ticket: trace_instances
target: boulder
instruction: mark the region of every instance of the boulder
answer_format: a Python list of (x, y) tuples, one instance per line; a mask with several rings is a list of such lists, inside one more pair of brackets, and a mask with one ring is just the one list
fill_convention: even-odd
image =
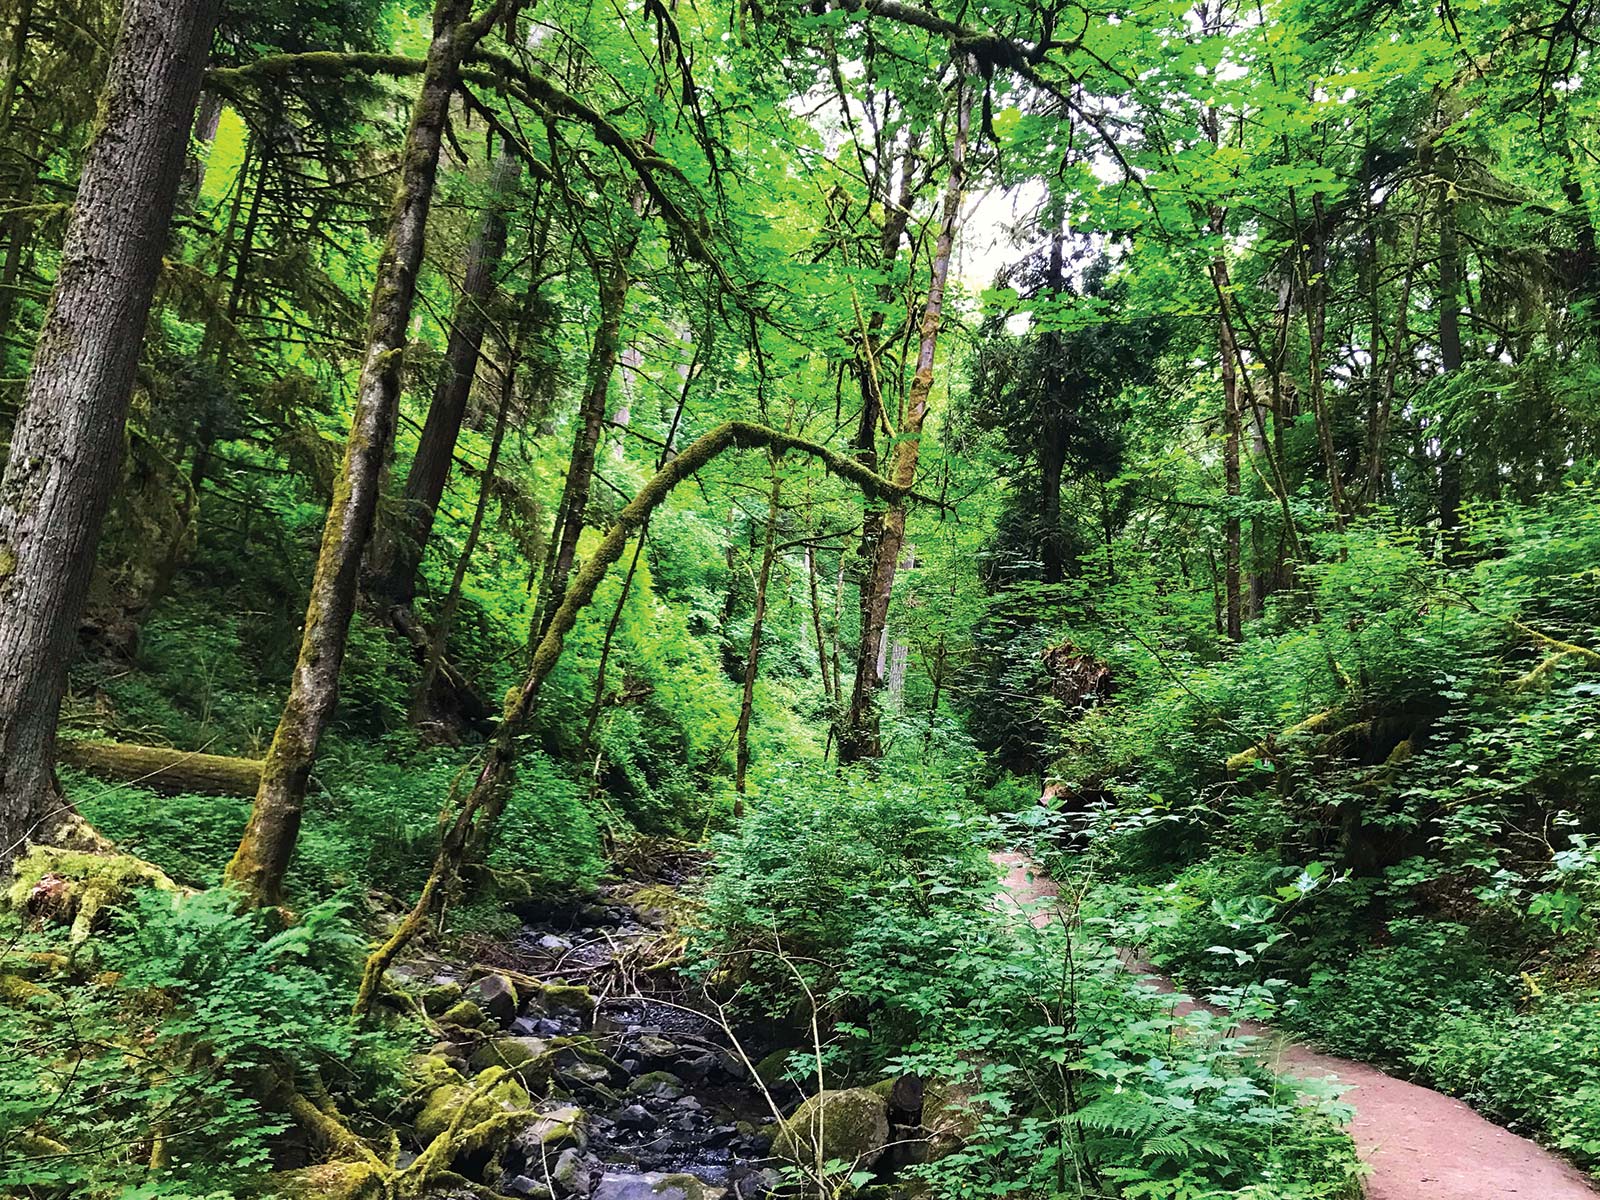
[(448, 1011), (463, 999), (462, 989), (458, 983), (452, 981), (432, 987), (423, 992), (421, 996), (421, 1005), (427, 1014), (437, 1017)]
[(553, 1193), (545, 1184), (527, 1175), (517, 1175), (504, 1184), (500, 1191), (510, 1196), (528, 1197), (532, 1200), (553, 1200)]
[[(483, 1043), (469, 1058), (469, 1067), (475, 1073), (496, 1065), (518, 1073), (526, 1084), (535, 1073), (531, 1072), (524, 1073), (528, 1065), (547, 1058), (551, 1044), (542, 1038), (505, 1036), (493, 1038)], [(552, 1064), (545, 1063), (542, 1072), (543, 1077), (548, 1078)]]
[(473, 1085), (448, 1083), (436, 1088), (431, 1094), (414, 1124), (417, 1142), (425, 1147), (443, 1133), (461, 1116), (459, 1128), (468, 1129), (501, 1113), (528, 1109), (530, 1102), (528, 1092), (514, 1076), (506, 1076), (482, 1094), (476, 1095)]
[(664, 1071), (653, 1071), (635, 1078), (625, 1091), (630, 1098), (641, 1099), (673, 1100), (683, 1095), (684, 1087), (681, 1080), (674, 1074)]
[(550, 1160), (569, 1150), (581, 1152), (588, 1143), (584, 1127), (586, 1114), (576, 1106), (564, 1105), (531, 1115), (527, 1124), (512, 1134), (500, 1157), (500, 1165), (509, 1174), (529, 1174), (542, 1180)]
[(521, 1002), (515, 987), (509, 978), (503, 974), (491, 973), (472, 981), (464, 990), (465, 997), (474, 1002), (487, 1014), (503, 1026), (508, 1026), (517, 1016)]
[(725, 1200), (726, 1189), (713, 1187), (692, 1175), (648, 1172), (637, 1174), (609, 1173), (603, 1174), (591, 1193), (590, 1200)]
[(487, 1023), (487, 1019), (482, 1009), (472, 1001), (464, 999), (447, 1009), (438, 1019), (440, 1024), (468, 1031), (476, 1031), (482, 1029)]
[(807, 1099), (778, 1129), (773, 1145), (773, 1154), (793, 1163), (810, 1164), (820, 1157), (825, 1161), (837, 1159), (851, 1165), (853, 1169), (869, 1168), (877, 1162), (889, 1140), (888, 1102), (866, 1088), (825, 1091)]
[(525, 999), (526, 1011), (529, 1017), (552, 1019), (568, 1024), (575, 1023), (578, 1029), (587, 1029), (592, 1025), (595, 1011), (595, 1001), (587, 987), (554, 983), (532, 985)]
[(578, 1197), (588, 1197), (591, 1189), (589, 1164), (583, 1159), (581, 1151), (574, 1147), (569, 1147), (560, 1153), (550, 1173), (551, 1180), (565, 1194)]

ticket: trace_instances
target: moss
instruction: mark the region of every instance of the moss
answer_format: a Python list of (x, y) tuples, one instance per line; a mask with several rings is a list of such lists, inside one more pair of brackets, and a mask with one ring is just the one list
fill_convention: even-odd
[[(529, 995), (530, 1007), (548, 1015), (564, 1014), (575, 1015), (586, 1025), (591, 1021), (595, 1010), (595, 1002), (589, 989), (583, 986), (535, 983)], [(525, 984), (523, 989), (528, 990), (530, 985)]]
[(461, 1028), (475, 1030), (483, 1027), (487, 1023), (487, 1019), (481, 1008), (471, 1000), (461, 1000), (442, 1013), (439, 1018), (441, 1024), (455, 1025)]
[(269, 1176), (263, 1189), (259, 1194), (263, 1200), (380, 1200), (385, 1194), (386, 1177), (379, 1169), (368, 1163), (352, 1162), (330, 1162), (300, 1169), (275, 1173)]
[(824, 1161), (838, 1159), (857, 1167), (871, 1167), (881, 1155), (889, 1137), (887, 1100), (864, 1088), (822, 1092), (808, 1099), (780, 1126), (774, 1139), (773, 1153), (791, 1162), (803, 1164), (815, 1161), (819, 1155)]
[(507, 1076), (479, 1095), (472, 1086), (464, 1084), (446, 1084), (434, 1090), (413, 1125), (419, 1144), (426, 1145), (445, 1132), (460, 1118), (459, 1128), (467, 1129), (488, 1121), (498, 1115), (528, 1109), (530, 1102), (528, 1092), (516, 1078)]
[(433, 1016), (439, 1016), (447, 1012), (463, 999), (462, 987), (456, 983), (448, 983), (428, 989), (421, 995), (421, 1004), (425, 1012)]
[(132, 855), (107, 854), (36, 845), (17, 865), (15, 880), (5, 895), (6, 905), (20, 912), (38, 907), (37, 897), (50, 892), (48, 915), (60, 920), (72, 919), (71, 940), (76, 945), (87, 938), (101, 909), (123, 902), (131, 893), (142, 886), (177, 894), (179, 886), (157, 867)]

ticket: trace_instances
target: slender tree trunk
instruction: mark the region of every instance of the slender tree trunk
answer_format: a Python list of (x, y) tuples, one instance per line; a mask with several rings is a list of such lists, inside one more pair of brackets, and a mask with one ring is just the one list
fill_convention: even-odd
[[(1226, 637), (1232, 642), (1242, 641), (1241, 549), (1241, 522), (1238, 510), (1241, 496), (1241, 420), (1236, 347), (1231, 324), (1225, 313), (1219, 319), (1218, 329), (1224, 408), (1224, 480), (1225, 502), (1229, 508), (1224, 517), (1224, 576)], [(1212, 265), (1226, 287), (1227, 265), (1219, 260)]]
[(827, 645), (824, 634), (816, 555), (816, 545), (808, 542), (805, 552), (811, 618), (818, 660), (819, 675), (825, 698), (830, 705), (836, 700), (832, 677), (830, 675)]
[[(1448, 376), (1460, 370), (1464, 362), (1460, 325), (1461, 293), (1460, 248), (1448, 178), (1439, 185), (1437, 207), (1439, 254), (1438, 278), (1439, 296), (1438, 340), (1442, 373)], [(1461, 466), (1452, 434), (1446, 423), (1439, 426), (1439, 522), (1445, 552), (1452, 555), (1460, 548)], [(1441, 154), (1440, 171), (1450, 171), (1453, 155)]]
[(499, 269), (508, 241), (508, 210), (521, 178), (521, 157), (503, 149), (492, 166), (487, 208), (468, 247), (462, 287), (454, 309), (444, 358), (392, 529), (381, 530), (374, 542), (368, 589), (373, 598), (386, 606), (410, 607), (416, 595), (417, 575), (449, 473), (477, 371), (488, 320), (487, 309), (497, 289)]
[[(964, 76), (958, 79), (956, 130), (951, 144), (949, 173), (927, 295), (920, 324), (917, 366), (907, 397), (907, 406), (889, 477), (908, 492), (916, 477), (921, 431), (933, 385), (935, 352), (941, 324), (943, 299), (965, 187), (965, 160), (970, 126), (971, 98)], [(904, 501), (888, 505), (870, 562), (855, 680), (840, 746), (840, 761), (849, 762), (881, 756), (875, 696), (882, 684), (876, 654), (884, 635), (896, 568), (904, 545), (906, 513)]]
[(758, 672), (763, 629), (767, 606), (767, 596), (775, 555), (776, 537), (782, 481), (778, 465), (775, 460), (772, 464), (768, 517), (765, 528), (762, 556), (757, 581), (751, 629), (743, 677), (741, 706), (736, 725), (736, 767), (735, 786), (739, 799), (735, 803), (735, 817), (742, 816), (742, 798), (746, 792), (749, 757), (749, 731), (753, 707), (753, 695)]
[(301, 645), (285, 707), (263, 767), (262, 781), (246, 829), (224, 879), (254, 905), (277, 903), (298, 835), (304, 798), (320, 742), (336, 704), (340, 671), (356, 602), (362, 550), (371, 531), (378, 493), (394, 432), (404, 350), (445, 124), (463, 58), (490, 27), (498, 6), (469, 23), (471, 0), (440, 0), (434, 11), (433, 36), (406, 140), (386, 244), (379, 261), (369, 318), (367, 344), (345, 456), (335, 485), (311, 586)]
[(465, 576), (478, 543), (495, 478), (509, 414), (514, 399), (519, 347), (514, 344), (505, 347), (505, 360), (502, 366), (497, 412), (488, 455), (480, 482), (479, 493), (468, 533), (457, 559), (449, 589), (435, 619), (422, 672), (411, 708), (411, 724), (418, 724), (426, 712), (428, 701), (444, 660), (445, 650), (459, 605)]
[(629, 269), (632, 246), (617, 254), (600, 283), (600, 316), (590, 356), (584, 395), (580, 408), (572, 451), (551, 539), (552, 550), (546, 564), (531, 630), (530, 647), (536, 646), (563, 597), (574, 564), (593, 481), (596, 456), (604, 423), (610, 383), (618, 360), (621, 330), (630, 283)]
[(96, 137), (87, 151), (48, 313), (38, 340), (0, 488), (0, 865), (8, 861), (24, 841), (52, 837), (68, 817), (53, 781), (57, 721), (100, 530), (118, 473), (125, 422), (141, 345), (176, 197), (192, 117), (220, 6), (219, 0), (127, 0), (102, 97)]

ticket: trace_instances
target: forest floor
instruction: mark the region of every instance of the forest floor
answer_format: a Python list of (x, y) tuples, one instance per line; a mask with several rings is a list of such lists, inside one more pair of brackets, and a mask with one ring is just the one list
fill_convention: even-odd
[[(1598, 1192), (1584, 1174), (1549, 1151), (1490, 1122), (1462, 1102), (1392, 1076), (1365, 1064), (1320, 1054), (1268, 1028), (1243, 1021), (1239, 1032), (1260, 1039), (1264, 1059), (1278, 1072), (1292, 1078), (1333, 1079), (1346, 1088), (1340, 1099), (1354, 1109), (1349, 1130), (1369, 1171), (1366, 1186), (1367, 1200), (1592, 1200)], [(1003, 871), (1005, 894), (1039, 924), (1053, 919), (1047, 907), (1034, 905), (1057, 895), (1055, 884), (1020, 853), (993, 854), (995, 865)], [(1176, 985), (1134, 954), (1126, 955), (1127, 965), (1158, 992), (1177, 994)], [(1221, 1011), (1184, 997), (1175, 1008), (1179, 1014), (1198, 1009)]]

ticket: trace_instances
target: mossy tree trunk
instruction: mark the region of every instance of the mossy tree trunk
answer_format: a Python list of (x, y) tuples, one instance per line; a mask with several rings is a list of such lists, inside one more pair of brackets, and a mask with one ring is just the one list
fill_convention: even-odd
[[(957, 78), (956, 127), (950, 144), (950, 165), (927, 295), (918, 332), (918, 358), (894, 452), (889, 478), (907, 493), (916, 479), (921, 432), (933, 386), (935, 353), (941, 326), (943, 299), (965, 188), (965, 160), (970, 127), (971, 93), (964, 79)], [(891, 503), (883, 514), (876, 545), (871, 552), (862, 608), (863, 621), (853, 690), (840, 743), (840, 761), (850, 762), (882, 755), (876, 699), (882, 684), (878, 655), (885, 633), (894, 579), (905, 541), (906, 508), (903, 500)]]
[(542, 574), (539, 597), (530, 631), (530, 647), (536, 646), (563, 598), (574, 564), (593, 481), (599, 441), (604, 427), (609, 387), (618, 360), (622, 325), (630, 284), (629, 260), (634, 246), (631, 240), (600, 272), (600, 311), (571, 453), (551, 539), (552, 550)]
[(488, 192), (488, 206), (468, 249), (462, 287), (453, 312), (445, 356), (412, 463), (408, 471), (397, 519), (375, 541), (369, 589), (376, 601), (388, 606), (411, 606), (417, 591), (417, 575), (449, 473), (482, 352), (482, 344), (488, 324), (488, 307), (497, 289), (499, 269), (508, 242), (508, 207), (521, 179), (521, 157), (509, 149), (502, 149), (492, 169)]
[(220, 0), (127, 0), (102, 95), (97, 131), (85, 158), (52, 297), (35, 351), (0, 490), (0, 864), (29, 839), (50, 837), (68, 814), (52, 782), (57, 720), (103, 519), (114, 487), (141, 343), (166, 242), (205, 64), (220, 9)]
[(287, 701), (267, 755), (251, 816), (224, 879), (254, 905), (277, 903), (298, 833), (305, 794), (322, 735), (335, 710), (340, 672), (357, 597), (360, 562), (371, 529), (381, 481), (393, 439), (403, 357), (450, 100), (458, 84), (462, 60), (493, 25), (504, 5), (497, 3), (472, 21), (472, 0), (439, 0), (434, 10), (433, 34), (405, 145), (385, 246), (379, 261), (352, 424), (325, 523), (321, 547), (313, 575), (301, 643)]

